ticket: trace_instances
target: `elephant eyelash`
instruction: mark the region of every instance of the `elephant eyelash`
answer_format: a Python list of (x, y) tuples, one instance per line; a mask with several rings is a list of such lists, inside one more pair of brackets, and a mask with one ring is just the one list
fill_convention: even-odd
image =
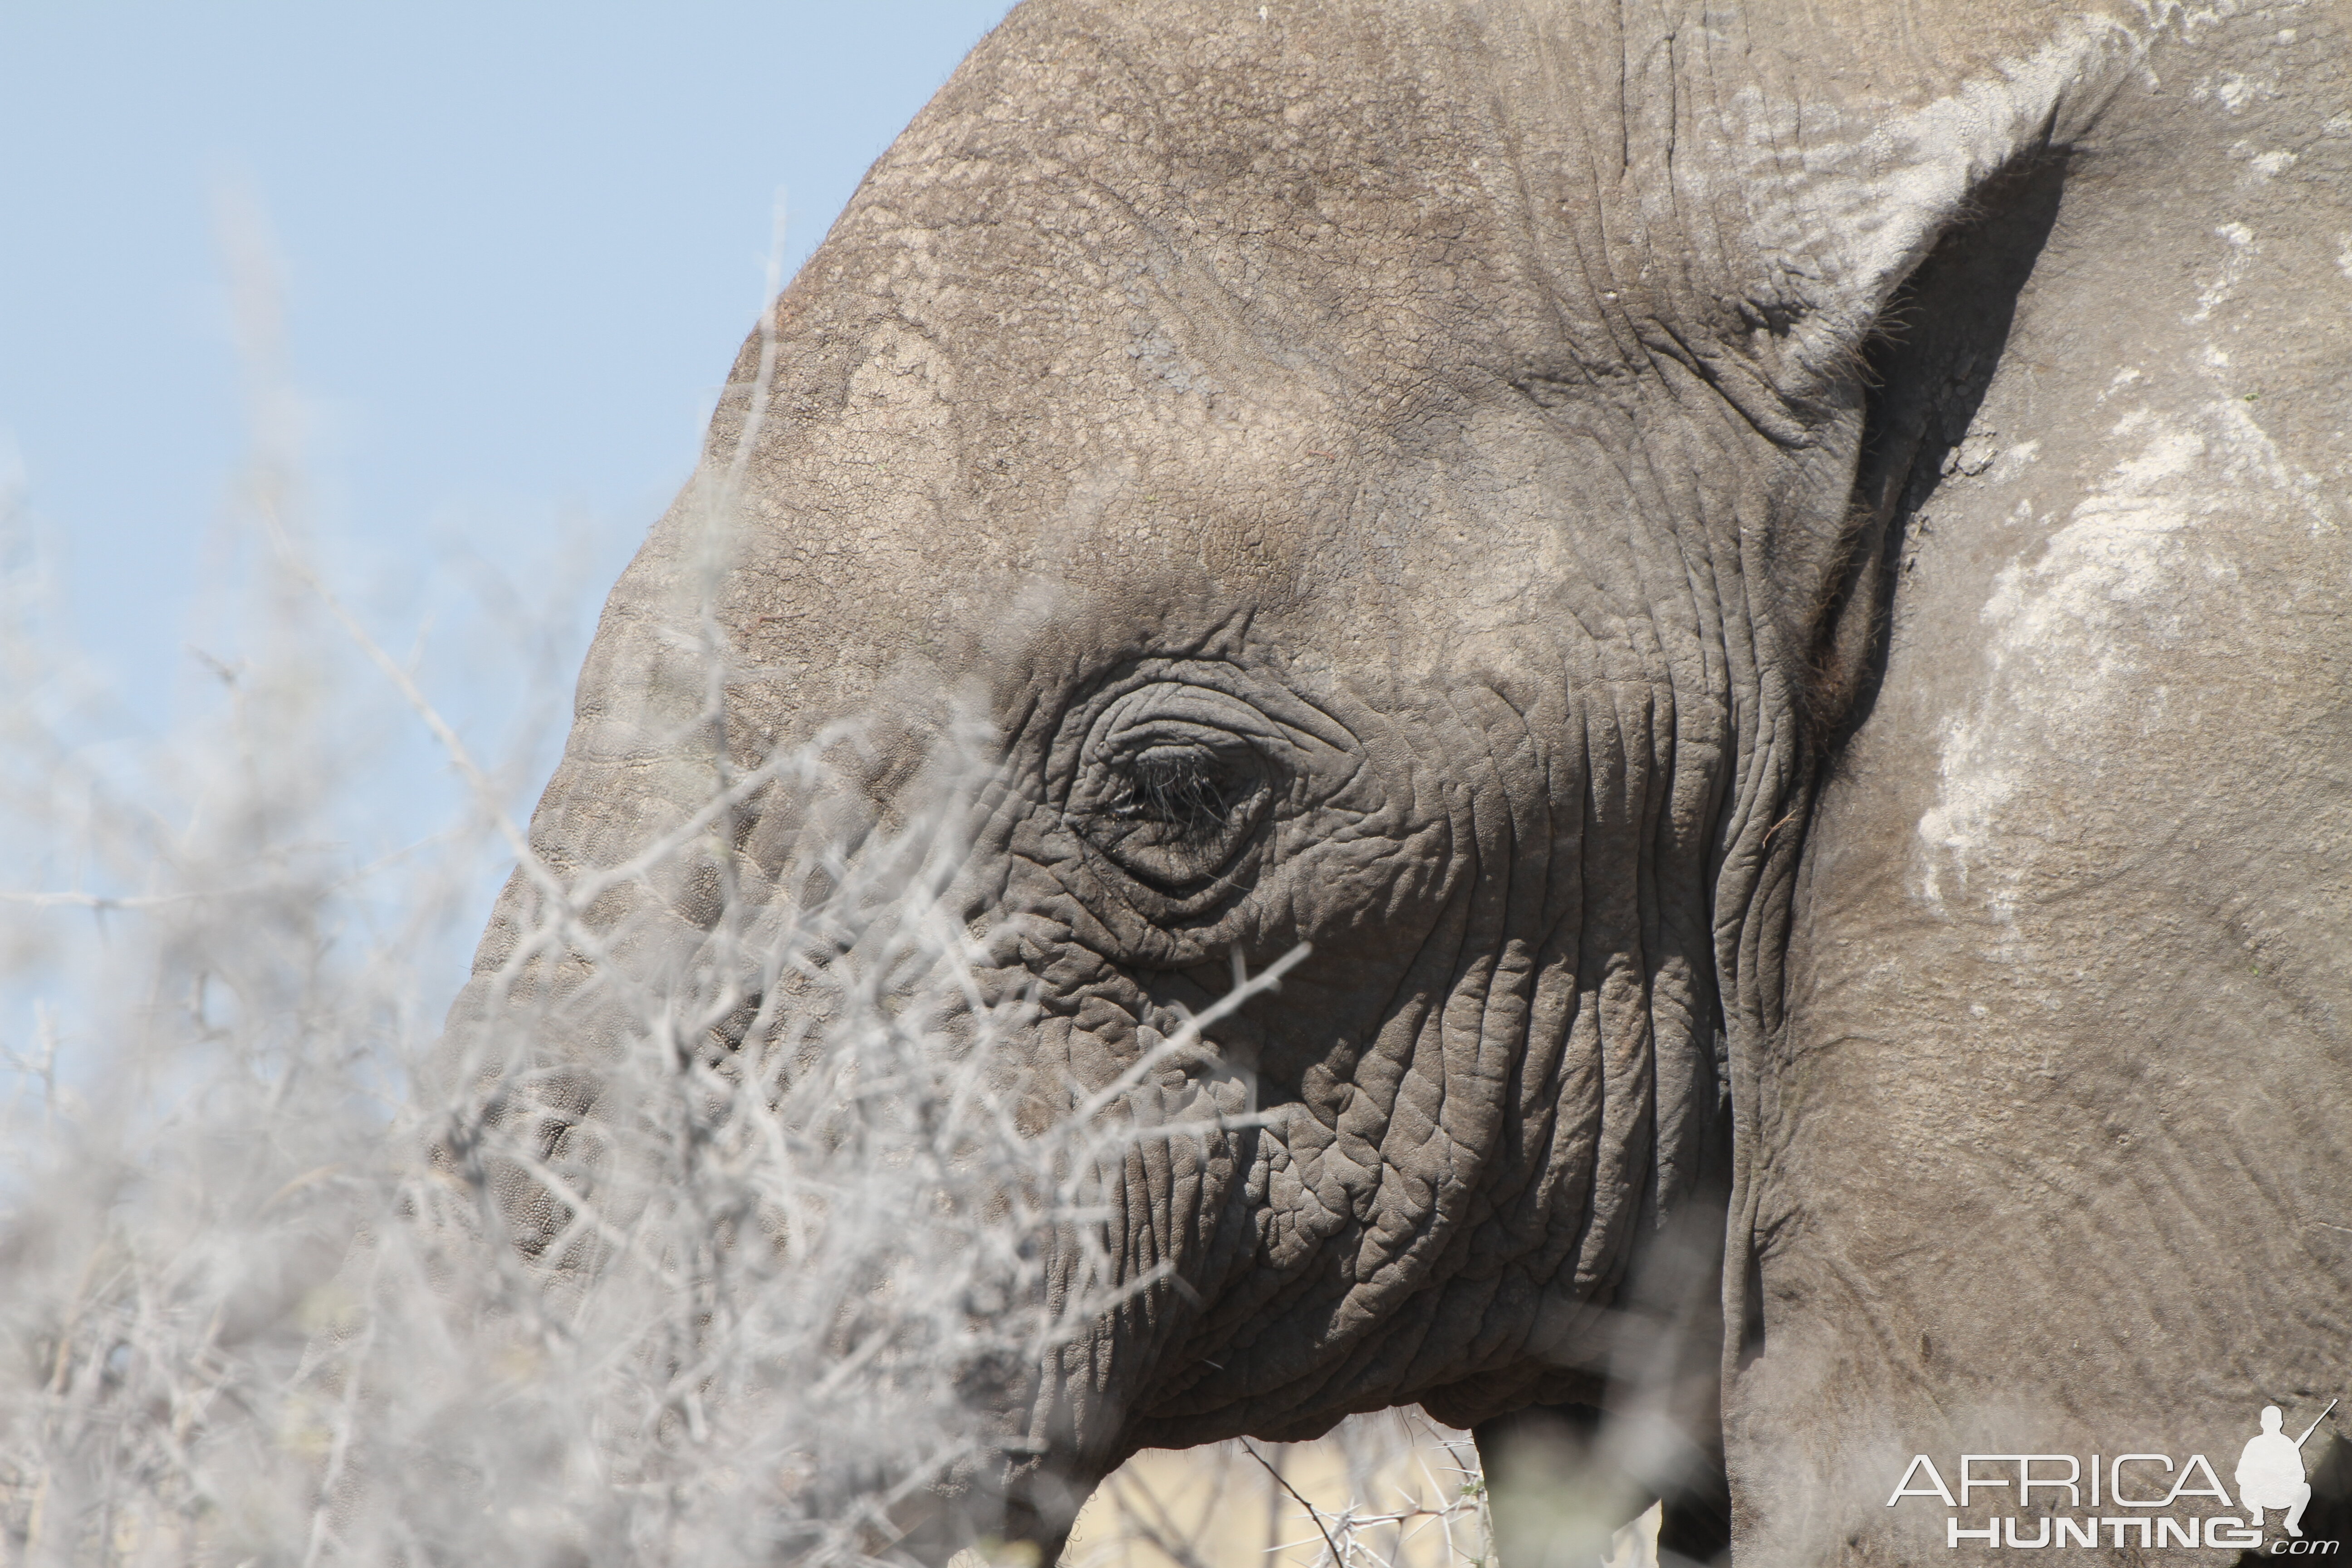
[(1119, 789), (1107, 804), (1105, 814), (1116, 821), (1160, 823), (1186, 839), (1210, 839), (1227, 829), (1234, 809), (1255, 794), (1259, 781), (1218, 765), (1216, 759), (1194, 749), (1144, 752), (1121, 768)]
[(1189, 898), (1217, 884), (1248, 847), (1274, 803), (1273, 781), (1264, 755), (1241, 737), (1165, 735), (1130, 737), (1126, 745), (1107, 749), (1089, 761), (1070, 813), (1076, 832), (1128, 878), (1170, 897)]

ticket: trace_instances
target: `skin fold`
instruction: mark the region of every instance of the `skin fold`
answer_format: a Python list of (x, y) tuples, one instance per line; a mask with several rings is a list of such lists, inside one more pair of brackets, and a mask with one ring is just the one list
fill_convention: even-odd
[[(648, 973), (733, 900), (791, 900), (825, 845), (961, 800), (954, 902), (984, 950), (977, 994), (1035, 999), (1012, 1071), (1086, 1092), (1108, 1084), (1248, 972), (1311, 951), (1211, 1036), (1255, 1124), (1136, 1147), (1114, 1183), (1112, 1234), (1133, 1293), (1050, 1363), (995, 1384), (1008, 1445), (947, 1531), (1060, 1538), (1090, 1485), (1139, 1447), (1316, 1436), (1349, 1413), (1416, 1402), (1498, 1447), (1542, 1409), (1615, 1504), (1673, 1500), (1668, 1546), (1749, 1563), (1914, 1562), (1881, 1510), (1883, 1456), (1947, 1444), (1995, 1405), (2053, 1452), (2099, 1421), (2232, 1419), (2252, 1389), (2322, 1388), (2346, 1342), (2345, 1075), (2340, 731), (2312, 671), (2341, 646), (2341, 521), (2320, 477), (2344, 471), (2340, 411), (2352, 283), (2315, 248), (2352, 228), (2340, 177), (2343, 133), (2341, 7), (2210, 17), (2019, 5), (1692, 5), (1486, 0), (1278, 5), (1029, 0), (984, 42), (887, 155), (739, 359), (699, 474), (614, 590), (580, 683), (577, 722), (530, 838), (559, 878), (619, 866), (692, 815), (719, 780), (855, 720), (855, 786), (822, 810), (771, 791), (731, 816), (726, 846), (608, 890), (587, 919)], [(2121, 601), (2086, 580), (2074, 658), (2048, 606), (2071, 519), (2133, 461), (2239, 574)], [(490, 924), (457, 1030), (576, 984), (579, 960), (528, 948), (540, 885), (519, 874)], [(556, 1123), (600, 1114), (590, 1048), (554, 1064)], [(1979, 416), (2009, 444), (1975, 468)], [(704, 648), (727, 654), (714, 723)], [(1571, 1484), (1530, 1458), (1515, 1487)]]

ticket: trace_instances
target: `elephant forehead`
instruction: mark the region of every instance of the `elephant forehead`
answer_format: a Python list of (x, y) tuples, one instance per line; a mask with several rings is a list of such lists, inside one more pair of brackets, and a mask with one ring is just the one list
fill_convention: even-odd
[(1318, 380), (1252, 363), (1202, 368), (1175, 383), (1138, 357), (1116, 361), (1108, 387), (1051, 373), (1015, 385), (990, 358), (990, 341), (952, 349), (893, 321), (874, 321), (833, 405), (813, 413), (788, 405), (757, 453), (730, 578), (729, 620), (755, 663), (768, 669), (833, 670), (854, 688), (893, 660), (917, 653), (960, 675), (1013, 669), (1043, 636), (1065, 657), (1176, 650), (1217, 628), (1243, 623), (1297, 649), (1425, 662), (1475, 628), (1527, 627), (1561, 614), (1556, 589), (1570, 576), (1601, 584), (1601, 600), (1634, 612), (1644, 594), (1623, 552), (1646, 515), (1603, 437), (1561, 429), (1549, 412), (1503, 384), (1425, 399), (1427, 417), (1410, 435), (1349, 421), (1345, 398)]
[[(1633, 206), (1609, 220), (1622, 239), (1587, 256), (1570, 233), (1603, 202), (1558, 128), (1498, 122), (1495, 84), (1467, 70), (1475, 16), (1444, 5), (1319, 13), (1312, 35), (1202, 14), (1184, 26), (1128, 9), (1041, 6), (981, 52), (887, 159), (746, 353), (713, 443), (743, 447), (747, 500), (730, 622), (754, 662), (808, 690), (849, 699), (910, 654), (956, 676), (1017, 667), (1033, 627), (1012, 608), (1051, 603), (1056, 650), (1120, 650), (1241, 622), (1333, 658), (1430, 663), (1459, 647), (1466, 627), (1596, 631), (1657, 614), (1655, 584), (1685, 582), (1664, 537), (1713, 454), (1681, 455), (1663, 381), (1627, 374), (1622, 319), (1642, 289), (1651, 242)], [(1489, 65), (1517, 72), (1547, 56), (1510, 23)]]
[(1595, 538), (1626, 535), (1623, 518), (1570, 507), (1557, 495), (1513, 499), (1493, 475), (1433, 466), (1411, 471), (1359, 458), (1270, 455), (1239, 435), (1229, 464), (1203, 453), (1116, 465), (1070, 481), (1057, 507), (996, 507), (879, 476), (865, 480), (866, 505), (752, 531), (730, 583), (727, 616), (752, 670), (811, 697), (862, 702), (890, 672), (919, 664), (928, 685), (978, 682), (1000, 706), (1043, 685), (1077, 686), (1135, 659), (1203, 655), (1407, 685), (1476, 669), (1561, 674), (1560, 641), (1601, 630), (1562, 591), (1570, 578), (1603, 590), (1584, 599), (1629, 622), (1655, 619), (1637, 574)]

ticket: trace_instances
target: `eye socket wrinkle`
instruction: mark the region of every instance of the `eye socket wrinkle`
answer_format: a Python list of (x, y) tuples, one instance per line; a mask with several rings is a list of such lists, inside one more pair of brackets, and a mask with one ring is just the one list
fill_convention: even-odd
[[(1063, 828), (1091, 852), (1094, 885), (1108, 897), (1129, 898), (1139, 892), (1176, 900), (1198, 915), (1195, 903), (1228, 901), (1247, 891), (1253, 848), (1288, 788), (1293, 742), (1281, 722), (1249, 698), (1171, 669), (1133, 685), (1115, 681), (1097, 703), (1072, 715), (1075, 743), (1048, 772), (1068, 767), (1059, 814)], [(1235, 685), (1223, 668), (1206, 673)]]

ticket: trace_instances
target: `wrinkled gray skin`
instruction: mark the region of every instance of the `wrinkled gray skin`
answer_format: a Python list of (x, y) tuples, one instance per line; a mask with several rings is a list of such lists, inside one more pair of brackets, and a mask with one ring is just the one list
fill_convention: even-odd
[[(1629, 1459), (1639, 1484), (1705, 1493), (1719, 1360), (1736, 1553), (1740, 1563), (1900, 1563), (1943, 1552), (1942, 1513), (1882, 1506), (1910, 1452), (2221, 1449), (2261, 1404), (2339, 1391), (2352, 1313), (2345, 507), (2352, 336), (2352, 124), (2342, 5), (2203, 12), (1785, 0), (1748, 8), (1559, 0), (1386, 0), (1355, 5), (1030, 0), (983, 44), (890, 152), (775, 309), (775, 367), (718, 614), (744, 670), (728, 691), (727, 746), (746, 765), (854, 713), (887, 737), (867, 786), (877, 819), (908, 809), (958, 698), (989, 715), (997, 735), (964, 889), (1006, 994), (1034, 983), (1046, 1005), (1025, 1064), (1101, 1084), (1230, 982), (1307, 941), (1314, 955), (1216, 1037), (1277, 1123), (1130, 1162), (1121, 1196), (1127, 1267), (1176, 1271), (1022, 1387), (1007, 1420), (1047, 1447), (1001, 1478), (1013, 1524), (1052, 1543), (1089, 1484), (1138, 1447), (1316, 1434), (1347, 1413), (1413, 1401), (1465, 1425), (1537, 1406), (1652, 1405), (1682, 1434)], [(562, 870), (624, 859), (710, 787), (677, 737), (698, 700), (692, 500), (666, 519), (614, 594), (581, 684), (578, 724), (532, 835)], [(742, 824), (755, 897), (792, 861), (799, 826), (780, 809)], [(600, 919), (708, 921), (709, 889), (688, 879), (667, 900), (609, 899)], [(734, 453), (758, 371), (755, 338), (712, 429), (713, 471)], [(483, 946), (486, 976), (511, 945), (520, 883)]]

